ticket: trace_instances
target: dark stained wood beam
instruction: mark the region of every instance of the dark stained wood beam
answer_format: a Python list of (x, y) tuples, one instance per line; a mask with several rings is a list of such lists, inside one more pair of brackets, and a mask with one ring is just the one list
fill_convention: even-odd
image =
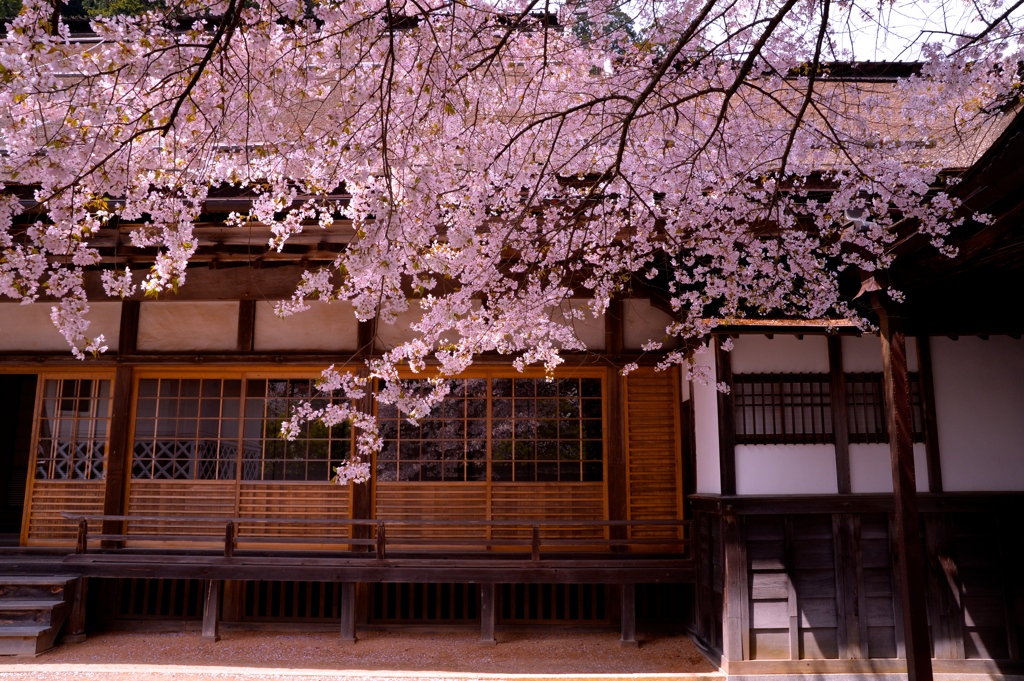
[(719, 434), (721, 488), (721, 495), (736, 495), (735, 441), (736, 437), (734, 398), (731, 390), (733, 383), (730, 353), (722, 349), (723, 337), (717, 337), (713, 340), (715, 349), (716, 369), (716, 382), (730, 387), (730, 391), (726, 393), (719, 391), (717, 395)]
[(635, 584), (621, 584), (620, 643), (620, 647), (631, 647), (635, 648), (640, 647), (636, 637), (636, 615)]
[(140, 302), (135, 300), (122, 301), (117, 354), (122, 357), (131, 355), (136, 353), (140, 311)]
[(900, 320), (876, 296), (875, 307), (880, 319), (884, 373), (884, 383), (893, 476), (897, 554), (901, 587), (901, 601), (908, 672), (908, 681), (931, 681), (933, 677), (925, 589), (921, 588), (925, 581), (925, 572), (914, 466), (910, 387), (905, 340)]
[(936, 410), (930, 339), (927, 335), (918, 335), (916, 339), (918, 353), (919, 375), (925, 433), (925, 440), (927, 463), (927, 472), (929, 484), (929, 492), (938, 493), (943, 491), (939, 442), (937, 430)]
[(212, 642), (220, 641), (219, 626), (220, 621), (219, 612), (221, 580), (210, 579), (205, 582), (203, 605), (202, 638)]
[(497, 616), (496, 605), (496, 585), (493, 583), (480, 584), (480, 602), (481, 634), (480, 643), (484, 645), (496, 646), (496, 641), (494, 633)]
[[(626, 520), (628, 516), (628, 469), (626, 447), (625, 420), (626, 412), (625, 397), (626, 393), (625, 384), (628, 378), (621, 375), (615, 366), (609, 370), (606, 385), (607, 414), (606, 429), (606, 438), (608, 513), (608, 520)], [(627, 535), (627, 527), (610, 527), (610, 539), (625, 539)]]
[(830, 375), (831, 409), (837, 472), (837, 489), (840, 494), (851, 493), (851, 482), (849, 447), (848, 410), (841, 338), (831, 334), (827, 339)]
[(345, 644), (354, 644), (356, 641), (356, 621), (355, 617), (356, 605), (356, 585), (352, 582), (347, 581), (341, 583), (340, 605), (341, 609), (340, 643)]
[[(128, 475), (128, 461), (132, 447), (130, 439), (132, 404), (134, 383), (132, 366), (119, 365), (116, 369), (112, 389), (110, 430), (106, 462), (103, 510), (103, 515), (123, 515), (125, 511), (124, 499), (126, 494)], [(102, 523), (102, 533), (107, 534), (119, 534), (122, 530), (122, 522), (114, 520), (107, 520)], [(104, 548), (112, 543), (103, 541)]]
[(237, 334), (237, 351), (247, 353), (252, 351), (255, 331), (256, 301), (251, 299), (239, 301), (238, 329)]

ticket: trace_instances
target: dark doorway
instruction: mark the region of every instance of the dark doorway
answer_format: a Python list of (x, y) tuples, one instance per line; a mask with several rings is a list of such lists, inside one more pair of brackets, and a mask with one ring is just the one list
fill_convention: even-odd
[(37, 376), (33, 374), (0, 374), (0, 545), (18, 545), (23, 513), (30, 455)]

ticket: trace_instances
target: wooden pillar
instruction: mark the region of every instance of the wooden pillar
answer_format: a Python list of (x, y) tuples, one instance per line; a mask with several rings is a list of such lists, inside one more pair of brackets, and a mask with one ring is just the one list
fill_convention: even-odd
[[(113, 384), (109, 441), (106, 465), (103, 510), (103, 515), (124, 515), (125, 494), (129, 475), (128, 463), (131, 447), (129, 436), (131, 425), (130, 419), (133, 387), (133, 371), (131, 366), (119, 365), (116, 369)], [(123, 523), (116, 521), (104, 521), (101, 531), (105, 534), (121, 534)], [(103, 541), (102, 548), (115, 548), (118, 542)]]
[(730, 661), (749, 659), (749, 606), (745, 541), (738, 516), (733, 515), (722, 516), (722, 531), (724, 550), (725, 591), (724, 595), (725, 609), (723, 624), (723, 656)]
[(496, 585), (493, 583), (484, 583), (480, 585), (480, 602), (481, 634), (480, 643), (484, 645), (496, 645), (495, 632), (495, 627), (497, 615), (496, 608)]
[(636, 637), (636, 608), (635, 601), (636, 585), (632, 583), (621, 584), (620, 643), (620, 647), (640, 647)]
[(909, 681), (932, 681), (931, 653), (925, 597), (925, 576), (918, 509), (914, 463), (910, 387), (907, 365), (905, 338), (899, 319), (894, 317), (875, 300), (880, 320), (885, 392), (894, 490), (896, 539), (901, 590), (901, 601)]
[(837, 489), (840, 494), (848, 494), (852, 492), (851, 483), (849, 448), (848, 409), (842, 353), (842, 342), (839, 336), (831, 335), (827, 338), (830, 375), (830, 398), (837, 471)]
[(239, 303), (239, 309), (237, 335), (237, 344), (236, 348), (238, 352), (245, 353), (251, 352), (253, 348), (255, 326), (256, 306), (256, 300), (241, 300)]
[[(719, 391), (717, 395), (719, 431), (721, 490), (722, 495), (736, 495), (735, 445), (736, 433), (734, 400), (732, 392), (724, 393)], [(732, 387), (733, 382), (730, 354), (722, 349), (721, 344), (723, 338), (719, 337), (713, 340), (715, 347), (716, 373), (716, 382), (725, 384)]]
[(356, 641), (356, 629), (355, 625), (356, 619), (356, 584), (353, 582), (341, 582), (341, 620), (340, 643), (345, 644), (354, 644)]
[(203, 605), (202, 638), (209, 641), (215, 642), (220, 640), (219, 629), (220, 618), (219, 617), (219, 607), (221, 584), (221, 580), (206, 580), (205, 587)]
[(930, 342), (928, 335), (920, 335), (916, 337), (917, 345), (923, 420), (925, 432), (925, 443), (927, 463), (927, 472), (929, 484), (928, 491), (932, 493), (938, 493), (943, 491), (939, 445), (936, 421), (936, 411)]
[(86, 640), (86, 607), (88, 578), (82, 577), (74, 582), (74, 592), (69, 616), (62, 639), (62, 643), (79, 643)]

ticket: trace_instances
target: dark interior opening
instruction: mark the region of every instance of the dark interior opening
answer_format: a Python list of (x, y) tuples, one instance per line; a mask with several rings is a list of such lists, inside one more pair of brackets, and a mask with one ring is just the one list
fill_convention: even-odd
[(30, 455), (33, 416), (37, 378), (35, 374), (0, 374), (0, 545), (18, 545), (24, 507)]

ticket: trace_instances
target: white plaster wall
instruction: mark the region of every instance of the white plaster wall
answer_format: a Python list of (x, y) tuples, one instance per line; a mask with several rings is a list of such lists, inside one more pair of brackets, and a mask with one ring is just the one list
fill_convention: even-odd
[(409, 326), (420, 321), (423, 313), (418, 300), (410, 300), (408, 308), (405, 312), (398, 314), (394, 324), (378, 323), (376, 327), (375, 347), (377, 351), (387, 351), (414, 338), (417, 334)]
[(943, 485), (945, 491), (1024, 491), (1024, 342), (999, 335), (986, 341), (972, 337), (962, 337), (957, 341), (942, 337), (931, 338), (937, 422)]
[(237, 349), (239, 303), (235, 301), (217, 302), (146, 302), (141, 303), (137, 346), (140, 351), (230, 351)]
[[(721, 494), (721, 483), (717, 398), (717, 391), (713, 383), (706, 385), (698, 381), (692, 381), (692, 390), (696, 451), (696, 489), (697, 493)], [(695, 364), (709, 368), (709, 375), (714, 381), (715, 373), (715, 361), (713, 352), (709, 351), (694, 356)]]
[(571, 320), (572, 327), (577, 337), (586, 347), (588, 351), (599, 352), (605, 350), (605, 316), (594, 317), (586, 299), (573, 299), (563, 302), (560, 307), (551, 310), (551, 319), (564, 324), (566, 315), (571, 309), (582, 314), (584, 318)]
[[(0, 351), (70, 351), (70, 347), (64, 338), (53, 325), (50, 319), (51, 305), (46, 303), (23, 305), (15, 303), (2, 303), (0, 307)], [(109, 351), (116, 351), (119, 339), (121, 302), (96, 302), (90, 304), (90, 311), (87, 317), (91, 323), (87, 333), (91, 338), (103, 334)]]
[[(890, 447), (886, 442), (881, 444), (849, 444), (851, 490), (855, 493), (892, 493), (893, 487)], [(918, 492), (928, 492), (928, 475), (926, 449), (924, 443), (914, 443), (914, 453), (916, 488)]]
[[(844, 372), (853, 373), (875, 373), (883, 371), (881, 340), (876, 334), (864, 334), (860, 336), (843, 336), (841, 339), (843, 355), (843, 364)], [(908, 369), (911, 373), (919, 370), (916, 339), (907, 336), (906, 341)]]
[(623, 304), (624, 312), (624, 322), (623, 342), (624, 348), (628, 350), (640, 350), (644, 344), (650, 341), (662, 342), (662, 349), (673, 349), (678, 347), (678, 337), (666, 338), (666, 328), (674, 321), (668, 314), (652, 306), (648, 299), (626, 299)]
[(733, 373), (825, 373), (829, 371), (827, 343), (826, 337), (819, 335), (808, 335), (800, 339), (793, 335), (775, 335), (770, 339), (763, 335), (745, 334), (734, 339), (734, 347), (730, 354)]
[(757, 495), (766, 494), (834, 494), (838, 492), (835, 453), (834, 446), (830, 444), (817, 445), (737, 445), (735, 449), (737, 494)]
[(284, 318), (278, 317), (274, 311), (274, 302), (259, 301), (256, 306), (254, 341), (254, 351), (296, 350), (321, 351), (354, 351), (358, 349), (358, 321), (350, 304), (343, 302), (326, 303), (312, 300), (309, 310)]

